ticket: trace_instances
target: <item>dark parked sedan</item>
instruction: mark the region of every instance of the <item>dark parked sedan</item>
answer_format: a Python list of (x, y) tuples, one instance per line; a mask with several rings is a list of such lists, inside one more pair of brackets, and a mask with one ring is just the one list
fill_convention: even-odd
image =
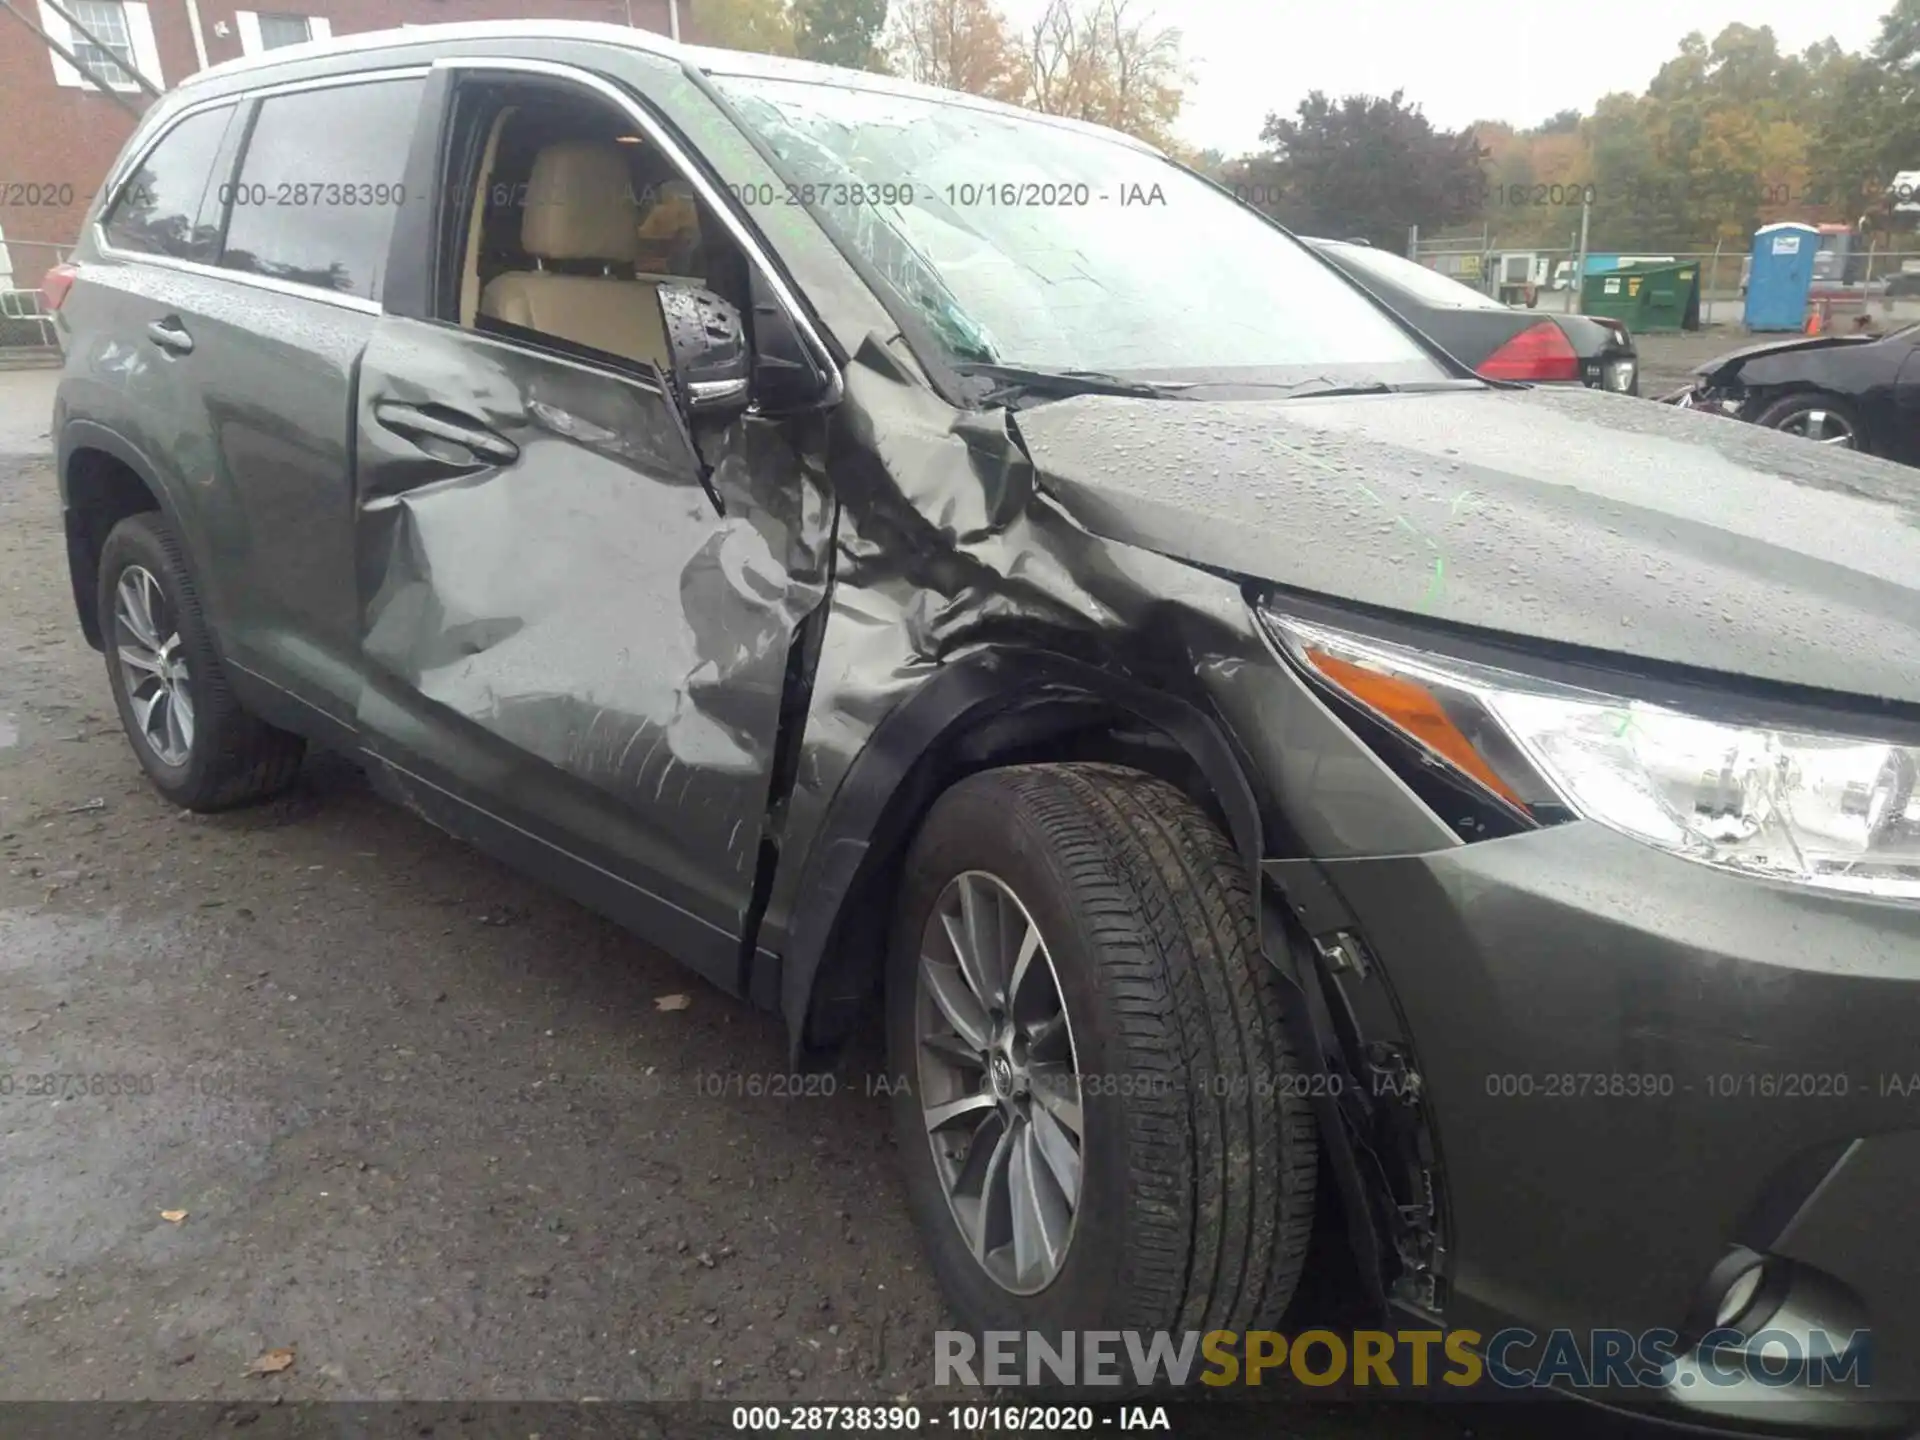
[(1575, 383), (1635, 395), (1639, 393), (1637, 352), (1628, 329), (1618, 321), (1572, 314), (1547, 316), (1509, 306), (1426, 266), (1361, 242), (1312, 239), (1307, 242), (1356, 282), (1447, 351), (1488, 379), (1545, 383)]
[(1861, 450), (1909, 464), (1920, 463), (1920, 324), (1881, 335), (1838, 334), (1788, 339), (1742, 349), (1697, 368), (1698, 381), (1665, 399), (1679, 405), (1731, 416), (1833, 446)]

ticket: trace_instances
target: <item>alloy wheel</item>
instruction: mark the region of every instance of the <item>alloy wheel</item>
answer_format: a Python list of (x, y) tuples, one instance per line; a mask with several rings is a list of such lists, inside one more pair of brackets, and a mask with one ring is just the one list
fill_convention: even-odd
[(1823, 444), (1854, 449), (1855, 439), (1853, 428), (1844, 417), (1828, 409), (1816, 407), (1790, 413), (1777, 427), (1782, 432), (1801, 436)]
[(946, 884), (922, 934), (915, 1013), (918, 1095), (936, 1169), (955, 1222), (976, 1261), (1000, 1287), (1014, 1294), (1037, 1294), (1057, 1277), (1071, 1242), (1082, 1192), (1085, 1140), (1079, 1067), (1059, 981), (1040, 930), (1011, 888), (990, 873), (968, 870)]
[(158, 579), (136, 563), (122, 571), (115, 590), (113, 641), (129, 705), (142, 740), (163, 763), (175, 767), (187, 764), (194, 740), (194, 713), (182, 636)]

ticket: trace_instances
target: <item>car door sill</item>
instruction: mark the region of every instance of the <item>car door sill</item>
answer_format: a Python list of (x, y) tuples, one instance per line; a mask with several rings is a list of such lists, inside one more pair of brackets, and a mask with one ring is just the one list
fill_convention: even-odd
[(375, 789), (449, 834), (610, 919), (729, 994), (741, 994), (741, 950), (738, 938), (624, 877), (462, 797), (447, 788), (384, 755), (362, 748), (357, 752)]
[(358, 729), (333, 712), (233, 657), (230, 649), (220, 657), (233, 693), (247, 711), (276, 727), (305, 736), (312, 743), (330, 749), (351, 753), (358, 747)]

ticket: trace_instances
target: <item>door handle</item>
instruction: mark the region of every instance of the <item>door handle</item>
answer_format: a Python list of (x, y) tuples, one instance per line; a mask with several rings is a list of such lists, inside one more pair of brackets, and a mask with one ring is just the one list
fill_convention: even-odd
[(151, 342), (162, 349), (174, 354), (185, 355), (193, 352), (194, 342), (191, 336), (181, 325), (176, 317), (150, 323), (146, 332)]
[(519, 448), (512, 442), (475, 423), (461, 419), (452, 419), (412, 405), (389, 401), (378, 401), (374, 406), (374, 416), (379, 423), (388, 429), (411, 438), (429, 438), (461, 447), (480, 457), (501, 465), (509, 464), (518, 458)]

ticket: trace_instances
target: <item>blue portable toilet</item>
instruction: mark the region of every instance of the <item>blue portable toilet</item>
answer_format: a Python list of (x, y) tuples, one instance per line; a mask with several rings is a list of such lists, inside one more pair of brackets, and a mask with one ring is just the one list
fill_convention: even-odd
[(1779, 222), (1763, 226), (1754, 233), (1743, 321), (1749, 331), (1801, 331), (1805, 325), (1819, 235), (1817, 227), (1799, 222)]

